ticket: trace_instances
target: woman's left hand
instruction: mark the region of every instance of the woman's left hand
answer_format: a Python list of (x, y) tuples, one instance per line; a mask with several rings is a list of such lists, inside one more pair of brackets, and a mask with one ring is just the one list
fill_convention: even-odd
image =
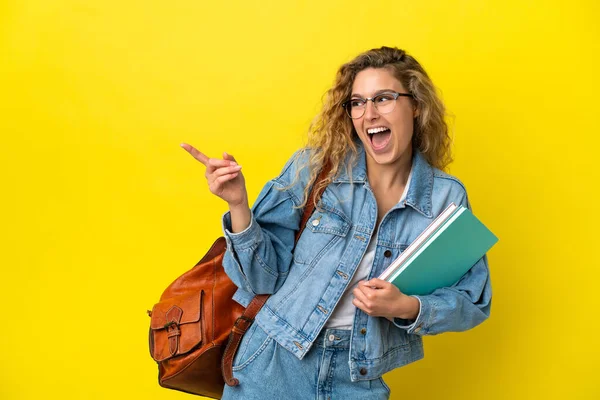
[(369, 315), (384, 317), (391, 319), (395, 317), (412, 320), (417, 318), (420, 310), (420, 303), (417, 298), (403, 294), (396, 286), (386, 281), (376, 278), (366, 281), (360, 281), (357, 286), (353, 291), (354, 297), (353, 304)]

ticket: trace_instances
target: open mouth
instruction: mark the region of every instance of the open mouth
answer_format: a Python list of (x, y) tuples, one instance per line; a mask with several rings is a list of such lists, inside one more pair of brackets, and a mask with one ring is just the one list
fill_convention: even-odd
[(379, 150), (384, 148), (389, 142), (391, 137), (391, 129), (384, 127), (379, 127), (381, 128), (368, 129), (367, 134), (370, 139), (372, 146), (375, 150)]

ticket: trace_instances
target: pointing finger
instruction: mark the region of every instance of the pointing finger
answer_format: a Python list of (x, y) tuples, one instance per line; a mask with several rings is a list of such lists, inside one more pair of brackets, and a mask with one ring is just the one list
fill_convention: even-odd
[(183, 148), (191, 155), (197, 160), (201, 163), (206, 166), (209, 159), (208, 157), (198, 150), (196, 149), (192, 146), (186, 143), (182, 143), (180, 146)]

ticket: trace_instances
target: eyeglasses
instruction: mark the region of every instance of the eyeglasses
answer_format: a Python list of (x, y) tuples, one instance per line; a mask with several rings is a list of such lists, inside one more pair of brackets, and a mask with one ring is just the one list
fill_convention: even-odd
[(354, 98), (343, 103), (342, 106), (350, 118), (355, 119), (361, 118), (364, 115), (368, 101), (372, 101), (375, 107), (379, 113), (384, 114), (390, 113), (394, 110), (397, 98), (401, 96), (409, 97), (413, 98), (413, 95), (408, 93), (400, 93), (391, 91), (382, 93), (371, 98)]

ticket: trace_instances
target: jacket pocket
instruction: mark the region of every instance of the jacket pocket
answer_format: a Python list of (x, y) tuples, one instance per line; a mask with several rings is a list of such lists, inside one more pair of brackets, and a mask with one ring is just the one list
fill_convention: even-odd
[(239, 371), (246, 367), (258, 357), (269, 344), (272, 340), (255, 321), (244, 335), (233, 361), (233, 371)]
[(343, 212), (325, 204), (321, 204), (322, 210), (316, 210), (309, 219), (304, 227), (300, 227), (304, 230), (298, 241), (294, 250), (294, 262), (298, 264), (311, 264), (317, 260), (334, 244), (338, 241), (347, 236), (352, 224), (349, 218)]

